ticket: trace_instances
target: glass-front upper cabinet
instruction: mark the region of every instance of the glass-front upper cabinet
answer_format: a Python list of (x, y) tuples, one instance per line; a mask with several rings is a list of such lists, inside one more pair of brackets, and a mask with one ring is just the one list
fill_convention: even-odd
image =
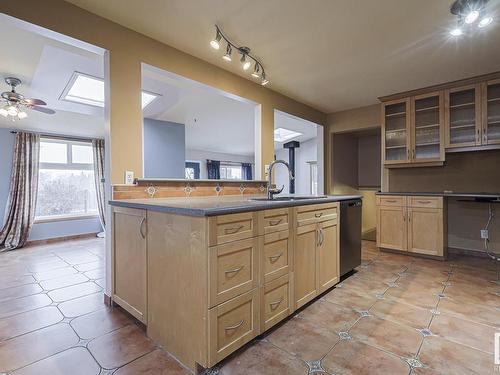
[(483, 100), (483, 113), (482, 145), (500, 144), (500, 79), (492, 81), (483, 84), (482, 92)]
[(383, 112), (382, 116), (383, 122), (384, 160), (384, 164), (394, 164), (405, 163), (409, 161), (409, 119), (410, 99), (403, 99), (384, 103), (383, 104)]
[(412, 145), (410, 158), (414, 161), (440, 161), (444, 160), (443, 128), (444, 123), (443, 96), (442, 92), (435, 92), (433, 93), (417, 96), (412, 99), (412, 109), (413, 119), (411, 129), (412, 133), (411, 135)]
[(446, 111), (445, 115), (446, 129), (446, 148), (450, 148), (476, 146), (481, 144), (481, 124), (480, 119), (481, 115), (480, 108), (480, 85), (471, 85), (462, 87), (445, 90), (445, 103)]

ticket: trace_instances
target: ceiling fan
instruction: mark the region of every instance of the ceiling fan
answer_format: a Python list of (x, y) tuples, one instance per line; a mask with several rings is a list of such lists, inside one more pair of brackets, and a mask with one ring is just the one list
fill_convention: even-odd
[(39, 99), (35, 99), (25, 98), (22, 94), (16, 93), (15, 88), (21, 84), (21, 80), (14, 77), (6, 77), (5, 81), (12, 89), (1, 94), (0, 103), (6, 103), (0, 110), (0, 114), (4, 117), (10, 117), (13, 121), (17, 119), (25, 119), (28, 115), (24, 109), (29, 109), (41, 112), (47, 114), (55, 114), (55, 111), (49, 108), (41, 107), (46, 105), (46, 103)]

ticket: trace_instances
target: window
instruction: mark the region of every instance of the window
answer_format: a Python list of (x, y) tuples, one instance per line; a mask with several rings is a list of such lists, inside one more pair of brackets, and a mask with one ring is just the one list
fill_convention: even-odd
[(190, 162), (186, 161), (185, 164), (185, 178), (188, 179), (200, 179), (200, 163), (198, 162)]
[(226, 179), (230, 180), (232, 179), (237, 180), (241, 180), (242, 178), (242, 169), (240, 164), (236, 165), (230, 164), (222, 164), (221, 162), (220, 169), (220, 178), (222, 179)]
[(94, 179), (92, 147), (91, 143), (43, 138), (40, 143), (40, 164), (37, 201), (35, 220), (39, 221), (63, 219), (82, 216), (98, 216), (96, 193)]
[[(104, 107), (104, 80), (99, 78), (78, 72), (74, 72), (62, 94), (61, 95), (60, 99), (73, 102), (100, 107)], [(142, 109), (143, 109), (153, 101), (160, 95), (149, 92), (143, 91), (141, 97)]]

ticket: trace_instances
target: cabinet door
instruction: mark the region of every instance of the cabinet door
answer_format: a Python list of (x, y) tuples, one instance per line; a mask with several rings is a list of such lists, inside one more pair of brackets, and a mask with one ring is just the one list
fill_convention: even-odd
[(316, 282), (316, 247), (319, 237), (319, 233), (315, 224), (299, 227), (296, 230), (295, 242), (294, 265), (294, 288), (295, 308), (298, 308), (311, 300), (317, 295)]
[(410, 118), (409, 114), (410, 108), (410, 99), (403, 99), (382, 104), (382, 144), (384, 164), (395, 164), (408, 163), (410, 160), (409, 150), (410, 136), (409, 132)]
[(463, 87), (451, 89), (445, 91), (445, 114), (446, 136), (446, 148), (450, 148), (476, 146), (481, 144), (480, 97), (480, 85), (471, 85)]
[(146, 233), (147, 227), (145, 210), (116, 207), (113, 210), (113, 300), (139, 320), (146, 324), (146, 301), (147, 303), (146, 280), (147, 276), (146, 269)]
[(439, 256), (443, 256), (443, 210), (434, 208), (413, 208), (408, 208), (408, 251), (423, 254)]
[(482, 117), (483, 127), (482, 134), (483, 132), (482, 145), (500, 144), (500, 80), (495, 80), (483, 84), (482, 92), (483, 102), (483, 119)]
[(442, 92), (435, 92), (412, 98), (412, 115), (411, 138), (411, 158), (413, 162), (421, 162), (444, 161), (444, 102)]
[(377, 246), (383, 248), (398, 250), (407, 250), (407, 237), (406, 214), (406, 207), (381, 206), (377, 206)]
[(333, 221), (330, 221), (319, 224), (319, 242), (317, 248), (317, 264), (318, 286), (318, 294), (323, 292), (336, 284), (339, 280), (339, 237), (337, 220)]

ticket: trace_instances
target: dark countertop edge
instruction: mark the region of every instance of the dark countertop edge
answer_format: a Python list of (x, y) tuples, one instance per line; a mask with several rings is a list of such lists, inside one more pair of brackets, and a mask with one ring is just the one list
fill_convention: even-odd
[(165, 182), (186, 183), (194, 184), (199, 183), (206, 183), (208, 182), (216, 184), (217, 183), (241, 184), (250, 183), (261, 184), (265, 184), (268, 182), (265, 180), (239, 180), (217, 179), (179, 179), (171, 178), (173, 179), (165, 178), (139, 178), (134, 180), (139, 183), (152, 183), (157, 182), (161, 183)]
[(329, 196), (324, 198), (290, 201), (275, 201), (271, 202), (265, 201), (253, 201), (247, 206), (233, 206), (225, 207), (203, 208), (195, 208), (181, 207), (158, 205), (146, 203), (116, 200), (112, 200), (107, 202), (112, 206), (150, 210), (158, 212), (162, 212), (187, 216), (203, 217), (208, 216), (215, 216), (227, 214), (239, 213), (289, 207), (317, 204), (356, 199), (363, 199), (360, 195), (345, 195), (340, 196)]
[(376, 195), (384, 195), (407, 196), (427, 196), (450, 197), (460, 197), (481, 198), (500, 198), (500, 193), (496, 194), (484, 193), (453, 193), (421, 192), (377, 192)]

